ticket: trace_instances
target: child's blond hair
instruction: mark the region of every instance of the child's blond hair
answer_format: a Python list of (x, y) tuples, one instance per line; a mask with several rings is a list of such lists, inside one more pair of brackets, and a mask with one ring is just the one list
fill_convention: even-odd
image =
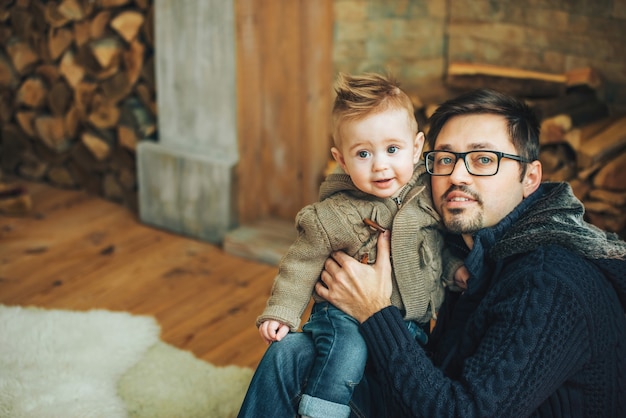
[(418, 126), (414, 114), (414, 108), (411, 100), (405, 92), (401, 90), (395, 79), (374, 73), (366, 73), (362, 75), (350, 75), (343, 73), (339, 73), (334, 86), (336, 97), (332, 112), (333, 134), (334, 144), (338, 147), (341, 141), (340, 134), (340, 127), (343, 122), (359, 120), (369, 115), (390, 109), (403, 109), (407, 111), (411, 128), (417, 134)]

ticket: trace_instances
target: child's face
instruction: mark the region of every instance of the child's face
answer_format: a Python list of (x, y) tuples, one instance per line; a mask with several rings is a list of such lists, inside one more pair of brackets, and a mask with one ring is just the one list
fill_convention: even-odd
[(333, 147), (331, 151), (335, 159), (351, 178), (356, 187), (362, 191), (383, 198), (394, 196), (412, 177), (414, 165), (418, 162), (424, 141), (424, 134), (414, 132), (410, 124), (408, 112), (403, 109), (389, 109), (382, 112), (370, 115), (360, 120), (344, 122), (340, 129), (340, 149)]

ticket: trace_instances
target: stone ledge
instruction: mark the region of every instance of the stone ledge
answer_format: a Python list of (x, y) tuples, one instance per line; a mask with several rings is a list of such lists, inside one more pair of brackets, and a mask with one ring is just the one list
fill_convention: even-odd
[(228, 232), (224, 237), (223, 246), (224, 251), (232, 255), (276, 266), (279, 264), (280, 260), (297, 237), (297, 234), (293, 219), (289, 221), (274, 218), (262, 220), (248, 225), (244, 225)]

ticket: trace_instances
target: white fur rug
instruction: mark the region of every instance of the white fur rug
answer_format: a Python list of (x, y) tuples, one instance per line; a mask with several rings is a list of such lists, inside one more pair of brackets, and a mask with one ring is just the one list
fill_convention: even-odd
[(103, 310), (84, 312), (0, 306), (0, 416), (14, 418), (114, 418), (203, 417), (228, 418), (235, 417), (253, 370), (233, 366), (218, 368), (196, 358), (191, 353), (180, 350), (159, 341), (160, 328), (153, 318)]
[(253, 374), (252, 369), (233, 366), (217, 367), (196, 358), (188, 351), (179, 350), (170, 345), (160, 342), (151, 347), (143, 359), (123, 376), (119, 384), (119, 393), (128, 405), (129, 418), (235, 418)]

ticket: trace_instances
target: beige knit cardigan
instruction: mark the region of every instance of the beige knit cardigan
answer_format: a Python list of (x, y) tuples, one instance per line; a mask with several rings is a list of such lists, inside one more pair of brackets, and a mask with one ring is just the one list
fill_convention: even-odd
[(369, 263), (375, 263), (377, 232), (363, 223), (363, 218), (369, 218), (391, 231), (391, 249), (393, 272), (393, 289), (391, 302), (403, 312), (406, 320), (414, 320), (420, 323), (426, 323), (442, 303), (444, 292), (442, 279), (442, 254), (443, 239), (440, 232), (440, 218), (432, 204), (429, 178), (425, 171), (424, 165), (420, 163), (416, 167), (413, 176), (396, 200), (389, 198), (383, 199), (358, 191), (348, 175), (339, 170), (327, 177), (320, 189), (320, 201), (303, 208), (296, 217), (297, 238), (282, 259), (265, 310), (257, 319), (257, 326), (264, 321), (273, 319), (288, 325), (293, 332), (299, 328), (301, 317), (309, 302), (312, 294), (316, 301), (322, 300), (314, 292), (314, 285), (318, 280), (326, 260), (333, 251), (341, 250), (360, 260), (364, 254), (368, 254)]

